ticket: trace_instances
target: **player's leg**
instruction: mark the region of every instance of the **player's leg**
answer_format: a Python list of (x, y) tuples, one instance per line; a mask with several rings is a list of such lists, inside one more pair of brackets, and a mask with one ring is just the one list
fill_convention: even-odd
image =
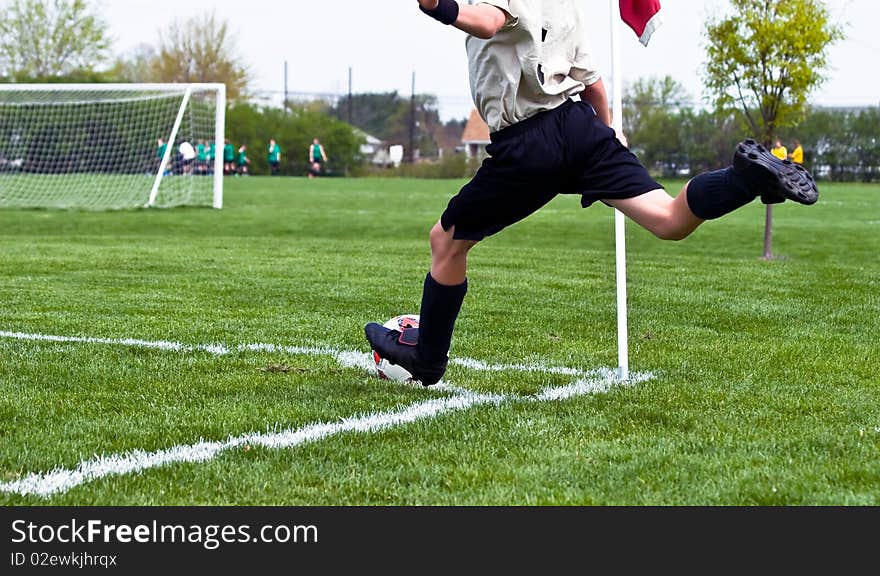
[(398, 332), (372, 322), (365, 326), (366, 337), (375, 351), (393, 363), (403, 366), (425, 385), (437, 383), (445, 372), (454, 329), (467, 289), (467, 256), (470, 249), (485, 237), (522, 218), (553, 197), (518, 193), (516, 184), (508, 185), (506, 178), (499, 177), (495, 162), (487, 160), (472, 180), (451, 199), (439, 222), (434, 225), (430, 233), (431, 267), (424, 280), (419, 313), (421, 325)]
[(652, 178), (636, 156), (618, 140), (613, 130), (599, 120), (593, 108), (586, 103), (569, 107), (565, 131), (570, 169), (574, 171), (572, 186), (565, 192), (581, 194), (584, 208), (599, 200), (614, 207), (662, 239), (678, 240), (687, 237), (704, 221), (721, 217), (761, 197), (763, 203), (778, 203), (788, 199), (804, 204), (812, 204), (818, 199), (818, 191), (811, 175), (801, 166), (776, 158), (765, 148), (752, 140), (745, 140), (736, 147), (731, 167), (696, 175), (674, 199)]
[(419, 357), (429, 365), (446, 365), (455, 325), (467, 290), (467, 255), (470, 249), (477, 244), (477, 240), (455, 239), (455, 226), (446, 230), (440, 221), (433, 228), (430, 235), (432, 258), (431, 268), (424, 281), (420, 309), (420, 321), (418, 347)]
[(535, 116), (493, 134), (488, 157), (483, 163), (474, 178), (451, 199), (439, 222), (433, 227), (430, 235), (432, 256), (431, 268), (424, 281), (420, 310), (420, 326), (416, 329), (406, 329), (402, 332), (390, 331), (373, 322), (365, 327), (367, 338), (380, 355), (412, 372), (420, 374), (422, 383), (428, 385), (437, 382), (445, 370), (455, 324), (468, 288), (467, 275), (467, 258), (469, 250), (480, 241), (527, 217), (552, 200), (559, 191), (561, 175), (558, 145), (559, 138), (551, 134), (559, 128), (558, 116), (564, 109)]
[(759, 196), (764, 203), (777, 203), (789, 200), (808, 205), (815, 203), (818, 198), (818, 190), (812, 176), (802, 166), (773, 157), (770, 152), (752, 140), (746, 140), (738, 145), (734, 155), (732, 167), (703, 173), (690, 180), (677, 197), (672, 198), (664, 190), (655, 190), (632, 198), (604, 200), (608, 204), (613, 206), (661, 239), (678, 240), (685, 238), (704, 221), (719, 218), (751, 202)]
[(405, 329), (401, 332), (389, 330), (374, 322), (365, 327), (366, 338), (381, 356), (407, 369), (426, 386), (437, 383), (445, 371), (455, 325), (468, 288), (467, 275), (467, 258), (469, 250), (481, 240), (526, 217), (551, 200), (556, 194), (554, 185), (540, 186), (522, 182), (514, 183), (497, 177), (499, 170), (490, 162), (486, 162), (473, 180), (451, 200), (440, 220), (432, 229), (430, 236), (432, 256), (431, 268), (424, 281), (420, 309), (420, 324), (418, 328)]
[(405, 329), (401, 332), (390, 330), (376, 323), (370, 323), (365, 326), (365, 334), (372, 347), (383, 357), (405, 368), (425, 386), (437, 383), (445, 372), (454, 327), (467, 290), (466, 270), (467, 264), (467, 252), (478, 242), (454, 238), (454, 226), (446, 231), (439, 221), (431, 231), (430, 237), (432, 256), (431, 268), (424, 281), (419, 315), (420, 323), (418, 328)]
[(618, 209), (625, 215), (661, 239), (668, 240), (680, 240), (686, 237), (698, 227), (704, 220), (696, 216), (691, 210), (687, 202), (687, 185), (674, 199), (664, 189), (657, 189), (636, 197), (623, 199), (607, 199), (606, 203)]
[(439, 221), (431, 230), (430, 238), (432, 258), (431, 275), (438, 283), (449, 286), (462, 284), (466, 279), (467, 253), (478, 242), (471, 240), (454, 239), (454, 225), (447, 232)]

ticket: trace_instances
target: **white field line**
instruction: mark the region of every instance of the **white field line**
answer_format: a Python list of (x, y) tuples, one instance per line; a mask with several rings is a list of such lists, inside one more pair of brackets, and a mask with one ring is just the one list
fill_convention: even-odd
[(504, 397), (494, 395), (460, 394), (451, 397), (427, 400), (390, 412), (376, 413), (332, 423), (316, 423), (297, 429), (288, 429), (274, 433), (250, 433), (230, 438), (224, 441), (202, 441), (194, 444), (177, 446), (152, 452), (138, 450), (121, 454), (114, 454), (83, 461), (72, 469), (59, 469), (46, 473), (29, 474), (15, 481), (0, 483), (0, 492), (46, 497), (68, 491), (82, 484), (108, 476), (139, 472), (153, 468), (176, 463), (203, 462), (213, 459), (222, 451), (247, 445), (271, 448), (290, 448), (346, 432), (370, 433), (482, 404), (502, 402)]
[[(391, 411), (350, 418), (335, 423), (314, 423), (298, 429), (289, 428), (280, 432), (252, 433), (231, 437), (224, 441), (205, 441), (149, 452), (140, 450), (98, 457), (83, 461), (71, 469), (59, 468), (50, 472), (29, 474), (17, 480), (0, 483), (0, 492), (46, 497), (65, 492), (85, 483), (109, 476), (140, 472), (145, 470), (175, 463), (204, 462), (212, 459), (225, 450), (248, 445), (270, 448), (291, 448), (305, 443), (318, 441), (342, 433), (371, 433), (479, 405), (521, 401), (557, 401), (579, 396), (606, 392), (615, 385), (622, 384), (613, 369), (602, 369), (584, 372), (566, 368), (542, 367), (538, 365), (491, 365), (465, 358), (459, 364), (478, 370), (507, 370), (534, 371), (581, 376), (569, 385), (545, 389), (536, 395), (527, 397), (513, 395), (479, 394), (449, 385), (433, 386), (430, 390), (454, 392), (450, 397), (431, 399)], [(61, 342), (92, 343), (144, 347), (177, 352), (203, 351), (218, 355), (229, 353), (230, 348), (222, 345), (186, 345), (175, 342), (53, 336), (0, 331), (0, 338)], [(305, 347), (256, 344), (235, 346), (234, 350), (284, 351), (292, 354), (331, 355), (345, 367), (362, 367), (373, 371), (375, 366), (369, 354), (341, 351), (327, 347)], [(640, 383), (653, 378), (649, 373), (631, 373), (628, 384)]]
[[(243, 352), (260, 352), (283, 353), (294, 355), (322, 355), (334, 357), (344, 367), (360, 368), (375, 372), (375, 364), (370, 354), (354, 351), (346, 351), (324, 346), (295, 346), (260, 343), (229, 345), (216, 343), (206, 344), (188, 344), (172, 341), (153, 341), (129, 338), (123, 339), (49, 335), (18, 332), (0, 331), (0, 338), (30, 341), (113, 345), (153, 349), (163, 351), (187, 353), (192, 352), (203, 352), (217, 356)], [(550, 366), (539, 363), (527, 364), (492, 364), (470, 358), (452, 358), (449, 363), (478, 371), (501, 372), (505, 371), (528, 372), (574, 376), (589, 376), (597, 374), (594, 370), (587, 371), (561, 366)]]
[[(344, 433), (372, 433), (484, 404), (500, 404), (519, 400), (534, 401), (555, 401), (588, 394), (604, 393), (617, 383), (615, 371), (609, 369), (607, 376), (579, 380), (567, 386), (546, 389), (534, 397), (526, 398), (515, 396), (462, 392), (450, 397), (431, 399), (392, 411), (351, 418), (336, 423), (314, 423), (298, 429), (289, 429), (272, 433), (250, 433), (230, 438), (224, 441), (202, 441), (194, 444), (177, 446), (152, 452), (138, 450), (125, 453), (102, 456), (81, 462), (73, 469), (60, 468), (50, 472), (30, 474), (13, 481), (0, 483), (0, 492), (12, 493), (27, 496), (49, 497), (56, 494), (63, 493), (88, 482), (111, 476), (142, 472), (146, 470), (176, 463), (206, 462), (216, 457), (223, 451), (244, 446), (260, 446), (273, 449), (291, 448)], [(639, 381), (648, 380), (648, 375), (639, 375)]]

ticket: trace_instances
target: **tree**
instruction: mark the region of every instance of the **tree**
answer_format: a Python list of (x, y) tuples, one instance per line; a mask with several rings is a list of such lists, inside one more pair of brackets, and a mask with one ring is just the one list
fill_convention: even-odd
[(331, 115), (343, 121), (351, 120), (351, 124), (369, 134), (389, 143), (401, 144), (408, 148), (410, 140), (410, 128), (413, 118), (413, 103), (415, 106), (415, 147), (421, 157), (431, 157), (439, 154), (440, 144), (437, 133), (443, 130), (443, 124), (439, 117), (437, 97), (433, 95), (417, 94), (414, 103), (411, 97), (402, 97), (396, 91), (384, 93), (369, 93), (353, 94), (351, 100), (341, 98), (330, 111)]
[[(796, 2), (772, 2), (768, 0), (731, 0), (734, 11), (732, 16), (709, 21), (706, 31), (708, 41), (705, 85), (719, 110), (736, 109), (744, 116), (754, 137), (766, 145), (774, 140), (778, 127), (795, 124), (805, 114), (808, 95), (824, 81), (823, 71), (827, 64), (827, 52), (831, 44), (843, 37), (842, 30), (830, 22), (829, 13), (821, 0), (800, 0)], [(764, 258), (772, 258), (772, 205), (767, 205), (765, 231)]]
[(857, 143), (856, 147), (857, 153), (858, 179), (863, 182), (874, 182), (880, 179), (880, 109), (871, 108), (852, 115), (852, 129)]
[(674, 80), (669, 75), (661, 79), (653, 78), (640, 79), (629, 87), (625, 96), (624, 129), (630, 144), (638, 153), (646, 166), (660, 171), (663, 177), (675, 177), (680, 170), (687, 167), (686, 148), (685, 144), (687, 140), (682, 129), (682, 112), (687, 104), (687, 95), (682, 85)]
[(139, 44), (127, 54), (117, 59), (110, 71), (110, 75), (117, 81), (122, 82), (130, 82), (134, 83), (147, 82), (152, 79), (152, 67), (158, 56), (154, 47), (148, 44)]
[(173, 23), (166, 34), (160, 33), (159, 50), (151, 65), (148, 80), (158, 82), (217, 82), (226, 84), (227, 97), (232, 101), (246, 97), (249, 79), (248, 68), (241, 64), (234, 36), (230, 32), (226, 21), (218, 21), (213, 14), (192, 18), (184, 23), (177, 22)]
[(401, 98), (397, 91), (381, 93), (363, 93), (353, 94), (351, 99), (340, 99), (335, 106), (331, 108), (330, 113), (339, 120), (346, 121), (350, 118), (351, 124), (376, 137), (383, 140), (389, 140), (391, 135), (388, 129), (390, 118), (396, 114), (401, 107), (408, 106), (408, 102)]
[(0, 10), (0, 73), (14, 80), (43, 80), (91, 72), (108, 60), (110, 43), (106, 23), (93, 13), (93, 9), (86, 0), (12, 0), (6, 8)]
[(746, 133), (742, 120), (733, 114), (725, 113), (717, 113), (711, 110), (693, 110), (686, 107), (679, 116), (681, 133), (687, 136), (683, 138), (690, 175), (723, 168), (730, 165), (732, 150), (743, 138)]
[(388, 120), (387, 132), (388, 136), (387, 140), (402, 144), (408, 149), (410, 148), (410, 129), (413, 128), (413, 139), (414, 149), (409, 151), (413, 156), (408, 153), (406, 157), (411, 159), (433, 157), (438, 155), (438, 146), (434, 138), (434, 133), (438, 127), (442, 125), (439, 116), (436, 96), (423, 94), (415, 95), (415, 99), (407, 98)]
[(330, 159), (327, 166), (337, 175), (344, 175), (360, 163), (360, 146), (363, 140), (353, 131), (351, 126), (309, 106), (293, 107), (287, 110), (259, 106), (248, 103), (240, 103), (230, 107), (227, 113), (227, 138), (237, 147), (245, 143), (252, 154), (252, 169), (254, 174), (268, 174), (269, 170), (265, 152), (269, 138), (275, 139), (282, 148), (281, 168), (282, 174), (300, 176), (305, 175), (309, 167), (308, 158), (308, 147), (316, 136), (326, 148)]

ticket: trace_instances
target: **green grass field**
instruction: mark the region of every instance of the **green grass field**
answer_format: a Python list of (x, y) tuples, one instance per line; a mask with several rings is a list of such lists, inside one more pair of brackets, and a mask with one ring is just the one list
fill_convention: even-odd
[[(470, 255), (470, 289), (457, 326), (445, 387), (427, 389), (380, 380), (369, 371), (362, 325), (417, 310), (429, 261), (427, 233), (460, 183), (449, 181), (253, 178), (228, 179), (224, 210), (188, 209), (110, 212), (0, 211), (0, 504), (22, 505), (880, 505), (880, 186), (824, 185), (816, 206), (780, 205), (775, 210), (774, 261), (761, 260), (764, 209), (756, 202), (676, 243), (662, 242), (628, 223), (630, 364), (634, 382), (614, 383), (597, 372), (617, 365), (613, 213), (601, 204), (582, 211), (576, 197), (560, 197), (538, 213), (475, 248)], [(568, 398), (548, 399), (547, 390), (579, 390)]]

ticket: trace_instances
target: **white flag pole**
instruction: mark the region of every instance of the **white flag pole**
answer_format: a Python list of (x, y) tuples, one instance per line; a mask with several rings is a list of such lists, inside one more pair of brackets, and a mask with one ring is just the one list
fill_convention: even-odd
[[(619, 211), (615, 209), (616, 267), (618, 355), (618, 378), (623, 381), (629, 380), (628, 344), (626, 259), (625, 236), (625, 216)], [(613, 79), (612, 91), (613, 95), (612, 113), (613, 127), (619, 134), (623, 134), (623, 107), (622, 102), (623, 82), (621, 70), (620, 25), (621, 18), (619, 0), (610, 0), (611, 24), (612, 73)]]

